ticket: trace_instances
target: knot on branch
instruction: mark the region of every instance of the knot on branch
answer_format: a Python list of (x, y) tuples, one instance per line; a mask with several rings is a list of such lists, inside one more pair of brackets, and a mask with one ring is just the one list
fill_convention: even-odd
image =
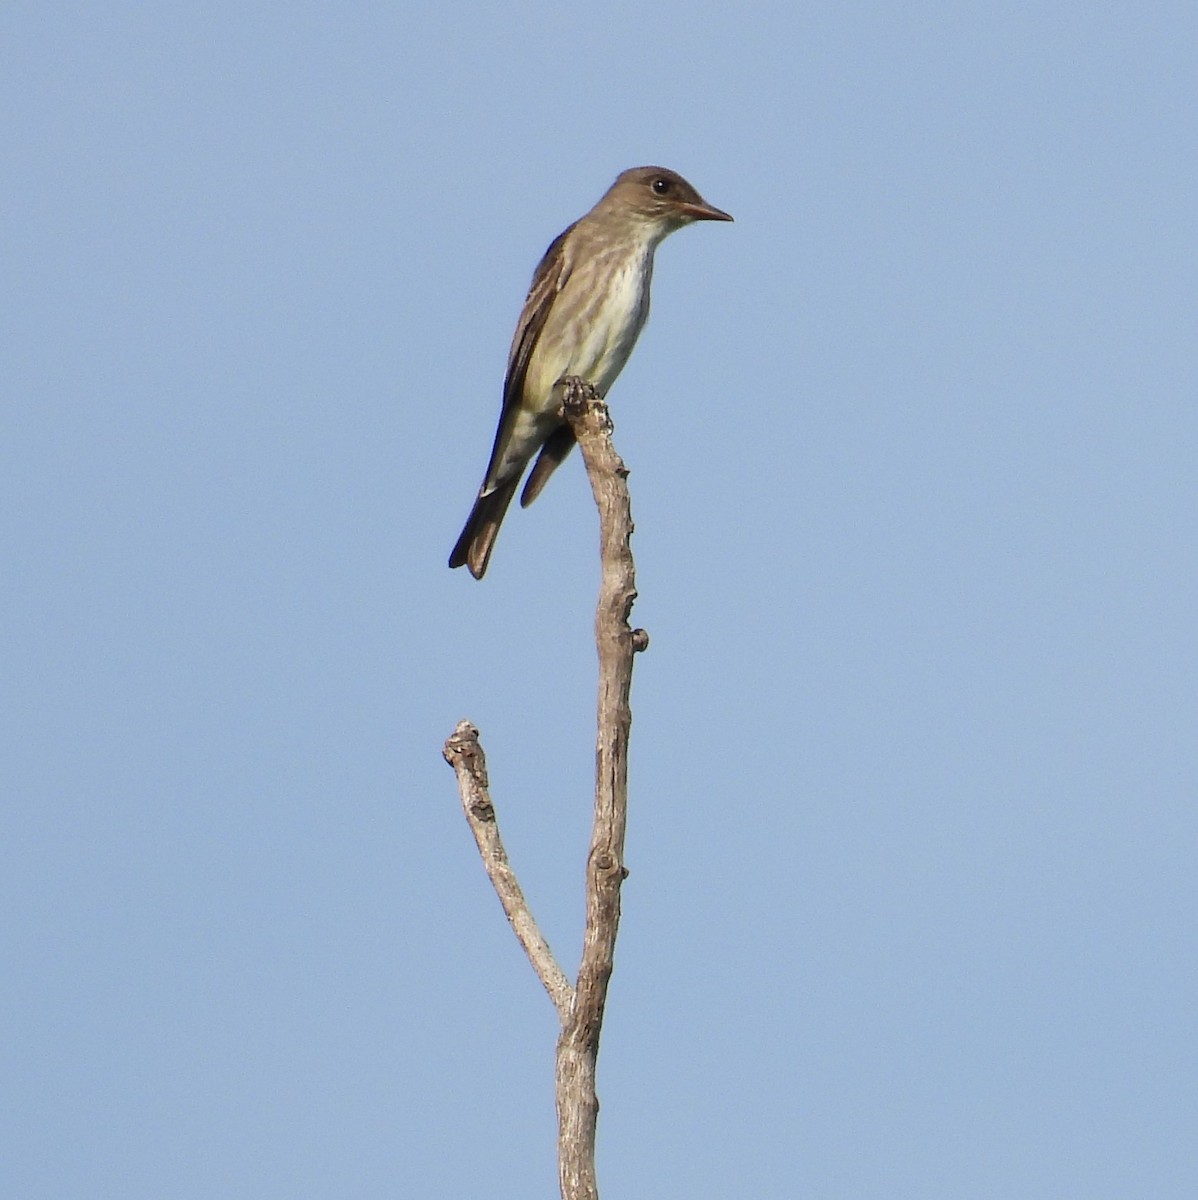
[(600, 849), (593, 854), (591, 861), (596, 874), (599, 879), (608, 883), (619, 883), (628, 876), (628, 872), (613, 852), (608, 849)]
[(495, 810), (492, 803), (487, 799), (479, 799), (472, 802), (469, 807), (472, 815), (481, 822), (494, 824), (496, 820)]
[(479, 730), (467, 721), (463, 720), (458, 723), (453, 734), (446, 741), (443, 748), (443, 756), (448, 764), (456, 770), (461, 768), (467, 771), (484, 789), (489, 786), (484, 753), (479, 740), (480, 735)]
[(631, 635), (632, 649), (634, 653), (642, 652), (648, 649), (649, 643), (649, 636), (646, 630), (642, 628), (637, 628), (632, 630)]

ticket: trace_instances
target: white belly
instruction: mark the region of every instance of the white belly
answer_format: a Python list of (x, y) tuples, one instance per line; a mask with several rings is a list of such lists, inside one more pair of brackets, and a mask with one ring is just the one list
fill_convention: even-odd
[(628, 256), (619, 263), (602, 295), (591, 283), (595, 276), (583, 269), (576, 269), (553, 304), (556, 311), (550, 317), (547, 328), (557, 313), (570, 314), (568, 328), (561, 330), (562, 336), (545, 338), (546, 328), (533, 355), (526, 378), (525, 396), (541, 398), (543, 403), (549, 403), (554, 385), (563, 377), (577, 375), (593, 384), (603, 397), (628, 360), (648, 316), (653, 257), (650, 247), (642, 252)]

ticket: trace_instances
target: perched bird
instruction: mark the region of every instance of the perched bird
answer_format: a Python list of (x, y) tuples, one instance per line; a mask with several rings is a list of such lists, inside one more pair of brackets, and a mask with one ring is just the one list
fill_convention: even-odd
[(647, 318), (655, 248), (667, 235), (693, 222), (703, 220), (732, 221), (732, 216), (708, 204), (677, 172), (648, 165), (623, 172), (595, 206), (554, 240), (535, 271), (510, 349), (501, 414), (490, 461), (474, 506), (448, 562), (452, 569), (466, 564), (476, 580), (483, 577), (501, 523), (530, 460), (540, 452), (521, 495), (521, 506), (530, 505), (574, 445), (574, 434), (562, 418), (554, 386), (566, 376), (580, 376), (604, 396), (625, 365)]

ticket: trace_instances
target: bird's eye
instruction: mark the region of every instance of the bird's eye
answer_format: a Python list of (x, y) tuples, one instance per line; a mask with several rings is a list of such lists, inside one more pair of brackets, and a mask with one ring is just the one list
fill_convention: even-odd
[(669, 193), (672, 187), (671, 181), (664, 178), (658, 178), (652, 181), (652, 189), (658, 196), (663, 196)]

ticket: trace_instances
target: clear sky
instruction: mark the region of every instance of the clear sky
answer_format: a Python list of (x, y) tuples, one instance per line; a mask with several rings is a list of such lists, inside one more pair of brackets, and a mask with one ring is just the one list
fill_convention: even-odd
[(633, 615), (653, 639), (637, 666), (625, 915), (601, 1058), (600, 1180), (606, 1197), (841, 1200), (1189, 1200), (1198, 1171), (1198, 552), (1195, 545), (1198, 419), (1198, 16), (1192, 4), (668, 3), (11, 3), (0, 11), (3, 284), (0, 467), (0, 697), (2, 704), (0, 1194), (18, 1200), (299, 1200), (553, 1196), (552, 1014), (485, 881), (439, 747), (462, 716), (481, 726), (509, 851), (562, 963), (576, 965), (593, 750), (595, 516), (577, 457), (504, 529), (485, 582), (445, 567), (489, 454), (509, 339), (533, 268), (551, 239), (630, 165), (672, 166), (737, 222), (686, 229), (659, 250), (651, 324), (610, 398), (632, 489), (641, 598)]

